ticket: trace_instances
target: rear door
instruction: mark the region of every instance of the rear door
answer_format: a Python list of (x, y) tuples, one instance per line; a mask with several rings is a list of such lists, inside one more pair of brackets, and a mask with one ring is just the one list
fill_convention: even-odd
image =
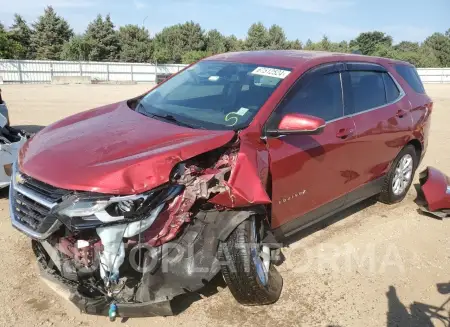
[(324, 215), (341, 207), (345, 201), (345, 196), (351, 187), (347, 183), (352, 174), (351, 163), (353, 155), (346, 146), (354, 141), (355, 125), (352, 118), (345, 117), (341, 73), (345, 67), (341, 64), (330, 64), (319, 67), (302, 76), (288, 93), (282, 102), (272, 115), (266, 125), (270, 128), (276, 128), (280, 120), (285, 114), (293, 112), (312, 115), (323, 118), (327, 123), (323, 133), (319, 135), (287, 135), (276, 138), (268, 138), (267, 142), (271, 160), (272, 186), (272, 227), (276, 228), (282, 225), (281, 231), (285, 233), (292, 231), (308, 224)]
[(403, 147), (409, 140), (412, 128), (412, 120), (409, 102), (400, 86), (383, 66), (369, 63), (346, 63), (347, 70), (343, 75), (343, 84), (348, 106), (351, 109), (356, 128), (356, 142), (352, 143), (352, 151), (355, 155), (352, 160), (352, 165), (355, 175), (349, 183), (353, 189), (380, 178), (389, 170), (389, 165)]
[(408, 94), (408, 99), (411, 104), (411, 112), (413, 127), (413, 137), (421, 142), (423, 151), (421, 152), (422, 158), (425, 153), (427, 147), (428, 135), (430, 127), (430, 119), (429, 119), (432, 109), (433, 104), (431, 99), (427, 94), (420, 78), (414, 66), (406, 64), (395, 64), (395, 73), (399, 75), (399, 78), (404, 80), (403, 84)]

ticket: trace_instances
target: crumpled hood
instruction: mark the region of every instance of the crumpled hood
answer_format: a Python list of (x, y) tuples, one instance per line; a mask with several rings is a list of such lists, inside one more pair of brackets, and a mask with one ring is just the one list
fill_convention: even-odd
[(133, 194), (140, 193), (158, 186), (168, 181), (171, 170), (179, 162), (224, 145), (234, 137), (234, 131), (216, 131), (191, 129), (160, 121), (144, 116), (130, 109), (125, 101), (74, 115), (48, 126), (27, 142), (22, 148), (19, 155), (19, 166), (22, 172), (34, 178), (59, 188), (115, 194)]

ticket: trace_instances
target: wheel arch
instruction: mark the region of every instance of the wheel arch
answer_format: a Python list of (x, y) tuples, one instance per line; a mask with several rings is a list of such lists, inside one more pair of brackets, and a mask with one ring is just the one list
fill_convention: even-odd
[(409, 145), (415, 146), (414, 147), (419, 160), (419, 162), (422, 155), (423, 147), (423, 146), (421, 142), (417, 139), (411, 139), (406, 145), (406, 146)]

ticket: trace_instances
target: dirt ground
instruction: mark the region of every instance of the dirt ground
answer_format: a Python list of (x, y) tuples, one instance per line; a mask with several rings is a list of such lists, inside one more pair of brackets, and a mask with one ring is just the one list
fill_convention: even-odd
[[(209, 287), (217, 291), (204, 298), (186, 297), (180, 305), (181, 313), (176, 316), (135, 319), (113, 323), (122, 326), (244, 326), (433, 326), (449, 326), (450, 294), (450, 219), (442, 221), (418, 214), (414, 200), (416, 193), (412, 188), (406, 199), (398, 205), (390, 206), (367, 201), (333, 218), (334, 223), (299, 234), (283, 252), (287, 259), (279, 269), (284, 279), (284, 288), (280, 299), (275, 305), (249, 308), (237, 305), (226, 287), (219, 280)], [(2, 191), (0, 201), (0, 247), (3, 251), (0, 261), (0, 307), (4, 309), (0, 317), (0, 326), (111, 326), (107, 318), (83, 315), (58, 297), (41, 282), (36, 273), (28, 239), (10, 226), (7, 202), (7, 192)], [(9, 106), (12, 125), (43, 126), (74, 113), (139, 94), (150, 86), (144, 85), (120, 86), (98, 86), (3, 85), (3, 95)], [(428, 85), (427, 90), (435, 102), (428, 152), (421, 168), (431, 164), (450, 175), (450, 128), (450, 85)]]

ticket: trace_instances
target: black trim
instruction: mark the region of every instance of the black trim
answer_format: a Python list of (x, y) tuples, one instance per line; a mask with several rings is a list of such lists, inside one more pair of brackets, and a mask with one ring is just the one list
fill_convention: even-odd
[(388, 72), (386, 68), (381, 65), (373, 63), (361, 62), (345, 62), (344, 65), (345, 63), (346, 70), (353, 71), (369, 71), (384, 72)]
[(273, 130), (271, 129), (266, 131), (266, 136), (269, 137), (277, 137), (285, 135), (317, 135), (322, 133), (323, 132), (326, 125), (323, 125), (314, 130), (281, 130), (277, 129)]
[(290, 236), (319, 222), (327, 218), (364, 200), (381, 192), (381, 190), (385, 177), (383, 176), (362, 186), (339, 198), (325, 204), (316, 209), (309, 212), (273, 230), (275, 237), (279, 240)]

